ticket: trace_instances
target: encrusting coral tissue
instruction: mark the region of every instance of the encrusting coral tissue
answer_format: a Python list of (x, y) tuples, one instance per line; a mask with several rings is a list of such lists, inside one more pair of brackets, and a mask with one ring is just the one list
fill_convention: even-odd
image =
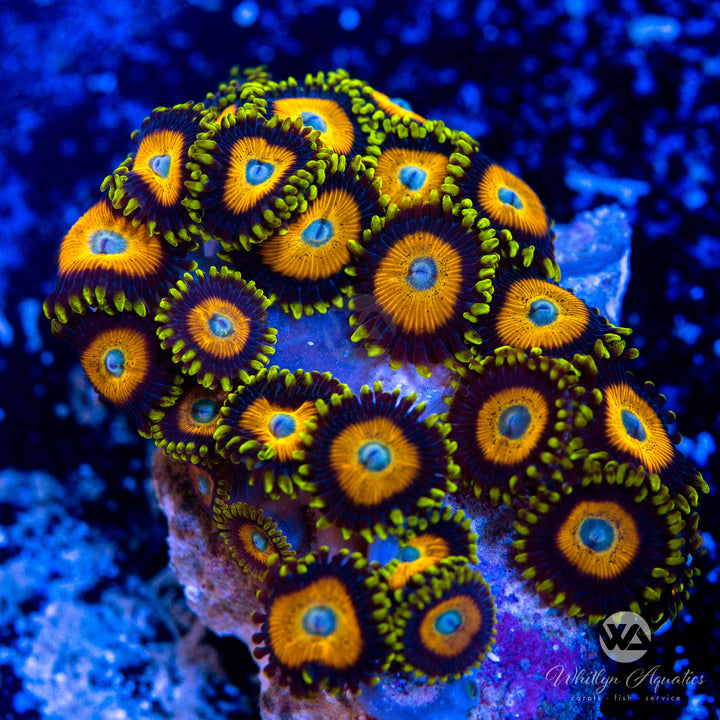
[(705, 481), (676, 448), (661, 394), (632, 375), (631, 330), (615, 326), (560, 283), (552, 226), (535, 191), (490, 158), (471, 136), (420, 115), (341, 70), (277, 82), (261, 68), (236, 72), (202, 103), (154, 109), (132, 136), (135, 148), (102, 185), (103, 196), (72, 226), (59, 249), (57, 286), (43, 306), (57, 336), (71, 343), (98, 395), (121, 410), (169, 457), (156, 460), (159, 493), (181, 497), (176, 505), (195, 525), (194, 562), (213, 556), (227, 570), (186, 589), (189, 601), (223, 591), (228, 605), (246, 612), (244, 635), (270, 684), (307, 706), (342, 699), (345, 709), (356, 702), (373, 717), (435, 717), (428, 699), (400, 702), (400, 694), (441, 693), (446, 708), (460, 707), (458, 718), (486, 702), (474, 695), (521, 627), (503, 617), (517, 597), (492, 583), (502, 562), (540, 610), (582, 633), (616, 610), (632, 610), (656, 628), (679, 613), (693, 583), (692, 553), (699, 547), (697, 503)]

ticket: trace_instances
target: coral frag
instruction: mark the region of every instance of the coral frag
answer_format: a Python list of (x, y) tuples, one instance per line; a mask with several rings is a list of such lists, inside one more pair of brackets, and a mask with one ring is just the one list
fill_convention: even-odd
[[(352, 691), (404, 673), (432, 684), (462, 677), (482, 662), (495, 641), (495, 603), (483, 576), (483, 539), (473, 531), (482, 512), (505, 512), (516, 521), (506, 552), (546, 602), (594, 624), (617, 610), (631, 608), (656, 627), (679, 612), (693, 582), (692, 552), (699, 546), (696, 506), (707, 485), (676, 448), (661, 397), (627, 371), (638, 352), (629, 343), (630, 330), (614, 326), (560, 285), (551, 224), (534, 190), (486, 156), (472, 136), (425, 119), (341, 70), (275, 83), (262, 68), (232, 74), (204, 103), (155, 109), (132, 137), (137, 147), (103, 183), (104, 197), (72, 226), (60, 247), (58, 285), (43, 306), (56, 334), (72, 343), (98, 395), (129, 414), (140, 432), (186, 467), (200, 513), (213, 523), (238, 573), (257, 590), (255, 656), (268, 659), (264, 672), (301, 698)], [(332, 367), (314, 366), (314, 336), (298, 337), (308, 318), (337, 351)], [(379, 369), (414, 377), (415, 392), (392, 391), (377, 380)], [(292, 345), (292, 365), (278, 368), (270, 359)], [(362, 371), (343, 378), (345, 360)], [(446, 408), (424, 401), (442, 394)]]

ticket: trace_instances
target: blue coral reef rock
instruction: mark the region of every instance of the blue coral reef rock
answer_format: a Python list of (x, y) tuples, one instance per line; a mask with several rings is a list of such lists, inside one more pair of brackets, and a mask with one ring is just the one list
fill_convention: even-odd
[(623, 300), (630, 277), (631, 231), (627, 214), (620, 206), (600, 206), (592, 212), (579, 213), (568, 225), (556, 225), (557, 238), (555, 242), (556, 258), (562, 270), (561, 286), (571, 289), (589, 305), (597, 308), (612, 322), (619, 322)]
[(717, 716), (719, 585), (717, 476), (718, 388), (720, 383), (718, 125), (720, 15), (706, 2), (604, 5), (593, 0), (509, 3), (171, 0), (165, 3), (36, 0), (3, 5), (0, 62), (5, 87), (0, 150), (0, 384), (0, 719), (331, 718), (335, 720), (479, 720), (483, 718), (707, 718)]

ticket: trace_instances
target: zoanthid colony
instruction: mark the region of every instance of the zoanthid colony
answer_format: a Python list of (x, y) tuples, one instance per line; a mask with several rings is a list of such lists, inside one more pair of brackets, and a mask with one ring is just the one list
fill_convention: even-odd
[[(299, 696), (356, 689), (386, 673), (410, 673), (431, 683), (459, 677), (481, 663), (493, 643), (495, 612), (491, 590), (476, 567), (483, 548), (468, 507), (505, 505), (515, 514), (514, 537), (508, 544), (518, 570), (550, 604), (593, 623), (618, 610), (631, 608), (656, 625), (680, 612), (693, 581), (691, 554), (699, 544), (696, 507), (706, 484), (677, 449), (660, 395), (632, 375), (631, 330), (613, 325), (559, 283), (551, 223), (535, 191), (490, 158), (472, 136), (417, 114), (342, 70), (275, 82), (263, 69), (236, 72), (201, 103), (154, 109), (132, 136), (134, 149), (101, 185), (102, 196), (72, 227), (59, 247), (57, 287), (43, 305), (55, 333), (75, 347), (89, 380), (103, 399), (128, 413), (141, 434), (188, 467), (200, 512), (209, 513), (241, 572), (253, 576), (264, 611), (256, 616), (255, 656), (268, 658), (266, 672)], [(321, 363), (295, 350), (314, 345), (303, 321), (312, 316), (336, 352)], [(411, 370), (418, 392), (406, 394), (374, 380), (378, 361), (389, 371)], [(367, 558), (374, 542), (393, 539), (395, 554), (384, 566)], [(430, 386), (441, 389), (447, 407), (433, 413), (421, 398)], [(343, 377), (347, 358), (361, 366), (362, 383)], [(272, 363), (273, 354), (292, 344), (282, 368)]]

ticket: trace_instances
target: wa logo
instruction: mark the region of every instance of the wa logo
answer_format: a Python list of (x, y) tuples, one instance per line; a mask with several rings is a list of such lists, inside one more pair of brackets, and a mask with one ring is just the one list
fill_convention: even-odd
[(603, 623), (600, 629), (600, 645), (606, 655), (617, 662), (625, 663), (634, 662), (644, 656), (650, 646), (651, 640), (651, 634), (649, 626), (641, 616), (629, 611), (622, 611), (609, 616)]

